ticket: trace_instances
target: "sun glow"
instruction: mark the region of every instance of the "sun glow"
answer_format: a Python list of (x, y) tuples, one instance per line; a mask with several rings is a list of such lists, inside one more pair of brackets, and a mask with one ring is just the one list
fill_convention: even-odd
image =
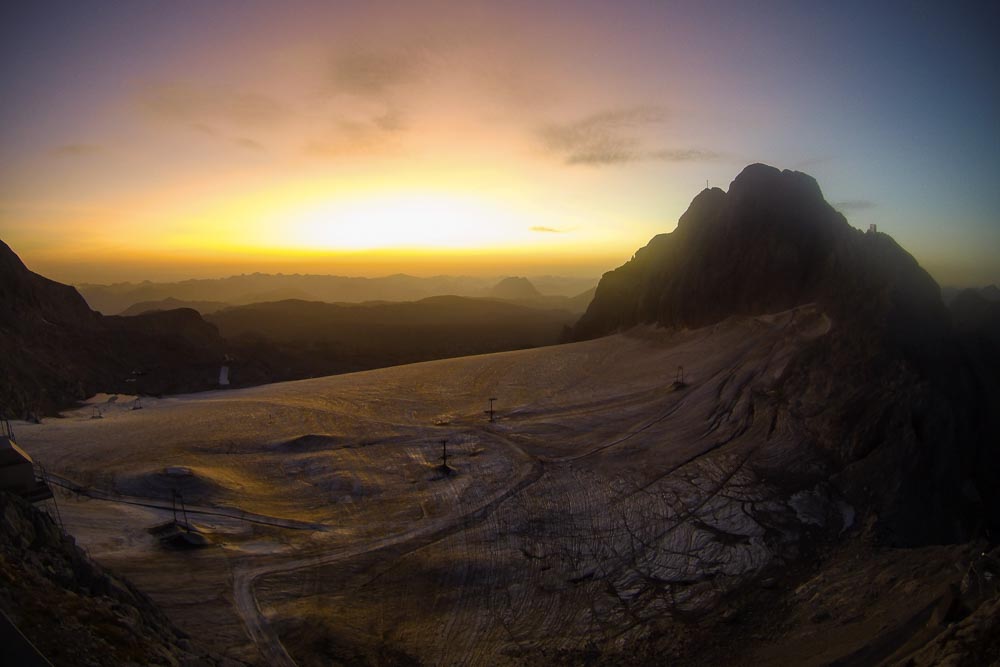
[(303, 207), (290, 213), (280, 227), (282, 238), (274, 239), (275, 245), (312, 250), (365, 250), (398, 248), (427, 249), (479, 248), (517, 245), (526, 241), (527, 231), (532, 224), (530, 217), (501, 203), (460, 194), (420, 192), (370, 196), (364, 198), (333, 201)]

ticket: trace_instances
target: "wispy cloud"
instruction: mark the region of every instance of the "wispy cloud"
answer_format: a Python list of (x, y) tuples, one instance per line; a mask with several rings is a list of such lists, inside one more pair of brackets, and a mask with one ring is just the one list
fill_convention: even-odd
[(661, 149), (646, 153), (648, 159), (670, 162), (707, 161), (716, 160), (722, 158), (723, 154), (714, 151), (695, 149)]
[(137, 93), (137, 103), (144, 112), (154, 117), (186, 124), (193, 127), (209, 128), (209, 133), (219, 124), (243, 127), (256, 127), (269, 126), (283, 121), (289, 114), (283, 104), (272, 98), (258, 93), (230, 89), (223, 87), (200, 87), (182, 83), (147, 85)]
[(384, 152), (396, 145), (408, 126), (399, 110), (391, 108), (382, 112), (365, 115), (359, 115), (352, 118), (336, 120), (328, 132), (306, 142), (303, 151), (308, 155), (316, 157), (337, 157), (362, 153)]
[(382, 132), (391, 133), (404, 131), (407, 127), (403, 113), (397, 108), (388, 108), (382, 113), (374, 115), (370, 118), (371, 125)]
[(190, 128), (195, 131), (209, 136), (218, 136), (218, 132), (216, 128), (208, 124), (200, 122), (195, 122), (190, 124)]
[(694, 148), (654, 148), (648, 136), (650, 129), (667, 121), (669, 114), (665, 108), (657, 106), (637, 106), (597, 113), (573, 122), (560, 124), (548, 124), (538, 129), (538, 137), (546, 150), (570, 165), (606, 166), (643, 161), (683, 162), (716, 160), (723, 156), (718, 152)]
[(327, 81), (329, 86), (325, 93), (330, 96), (330, 121), (303, 144), (303, 152), (310, 156), (333, 158), (361, 153), (384, 152), (397, 145), (399, 138), (409, 127), (409, 119), (405, 109), (408, 92), (400, 89), (420, 79), (426, 60), (418, 49), (399, 48), (378, 50), (360, 49), (341, 51), (334, 55)]
[(654, 106), (639, 106), (607, 111), (591, 115), (576, 121), (562, 124), (552, 123), (539, 128), (538, 136), (544, 148), (569, 164), (609, 165), (633, 161), (642, 153), (640, 140), (636, 135), (636, 130), (663, 122), (667, 116), (666, 109)]
[(83, 157), (92, 156), (103, 152), (102, 147), (98, 145), (89, 143), (71, 143), (58, 146), (52, 150), (52, 154), (62, 157)]
[(344, 93), (370, 98), (381, 98), (391, 90), (403, 84), (412, 82), (419, 77), (424, 61), (423, 56), (415, 50), (403, 50), (399, 51), (373, 51), (345, 53), (339, 55), (335, 58), (331, 73), (331, 83), (335, 92)]
[(877, 203), (869, 200), (861, 199), (855, 200), (847, 200), (834, 203), (833, 206), (837, 209), (843, 211), (857, 211), (868, 210), (877, 207)]
[(253, 139), (246, 137), (237, 137), (232, 140), (235, 145), (241, 148), (254, 151), (263, 151), (264, 147), (261, 143)]
[(572, 230), (566, 229), (561, 229), (545, 226), (533, 226), (529, 228), (531, 232), (550, 233), (566, 233)]
[(334, 138), (332, 139), (316, 139), (307, 141), (303, 144), (302, 151), (307, 156), (319, 158), (331, 158), (358, 153), (365, 148), (365, 144), (357, 144), (347, 140)]

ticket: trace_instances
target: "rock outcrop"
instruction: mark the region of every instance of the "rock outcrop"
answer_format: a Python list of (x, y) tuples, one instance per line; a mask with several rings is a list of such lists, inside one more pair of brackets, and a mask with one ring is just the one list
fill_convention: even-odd
[(693, 328), (711, 324), (732, 316), (777, 312), (808, 303), (818, 302), (839, 322), (847, 321), (885, 329), (904, 339), (939, 336), (947, 329), (947, 317), (937, 285), (915, 260), (884, 233), (864, 233), (851, 227), (843, 216), (825, 201), (815, 179), (805, 174), (756, 164), (748, 166), (732, 183), (727, 193), (717, 188), (703, 190), (680, 219), (676, 231), (656, 236), (623, 266), (603, 276), (591, 305), (573, 330), (577, 339), (593, 338), (644, 323)]
[(8, 246), (0, 242), (0, 357), (3, 367), (0, 377), (0, 414), (18, 418), (49, 413), (99, 391), (156, 394), (207, 389), (217, 381), (219, 365), (225, 356), (224, 342), (213, 325), (206, 322), (195, 310), (185, 309), (151, 313), (133, 317), (107, 317), (91, 310), (76, 290), (31, 272)]
[(992, 406), (1000, 404), (1000, 365), (996, 347), (982, 341), (973, 344), (956, 334), (936, 283), (905, 250), (886, 234), (856, 230), (825, 201), (815, 180), (807, 175), (757, 164), (746, 167), (726, 191), (706, 189), (694, 199), (673, 233), (656, 236), (625, 265), (604, 275), (589, 309), (572, 330), (576, 340), (595, 337), (649, 323), (675, 328), (693, 328), (713, 324), (729, 317), (767, 314), (815, 302), (832, 320), (832, 330), (805, 349), (784, 369), (776, 396), (791, 416), (806, 421), (819, 457), (827, 461), (828, 473), (851, 503), (880, 517), (880, 532), (889, 544), (909, 544), (961, 540), (986, 533), (1000, 536), (1000, 423)]
[(54, 664), (87, 666), (136, 664), (157, 665), (199, 664), (208, 666), (228, 662), (197, 648), (187, 636), (173, 625), (151, 600), (125, 580), (105, 570), (90, 559), (47, 515), (16, 496), (0, 491), (0, 608), (41, 653)]

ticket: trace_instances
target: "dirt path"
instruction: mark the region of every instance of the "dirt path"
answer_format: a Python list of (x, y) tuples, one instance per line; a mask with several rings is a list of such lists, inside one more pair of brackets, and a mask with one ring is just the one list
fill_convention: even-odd
[(409, 545), (404, 553), (415, 550), (477, 524), (485, 519), (504, 502), (540, 479), (545, 472), (542, 464), (516, 444), (491, 432), (490, 437), (499, 441), (514, 451), (515, 456), (523, 460), (522, 471), (516, 483), (498, 492), (474, 509), (460, 514), (423, 522), (411, 529), (397, 534), (331, 551), (305, 556), (282, 562), (234, 569), (234, 604), (245, 625), (247, 631), (268, 665), (290, 667), (296, 664), (261, 610), (254, 594), (254, 585), (261, 577), (323, 566), (403, 544)]
[(405, 544), (407, 548), (400, 555), (417, 550), (480, 523), (504, 502), (541, 479), (544, 474), (544, 465), (555, 465), (579, 461), (622, 443), (677, 413), (697, 386), (686, 387), (685, 395), (668, 407), (664, 412), (622, 436), (575, 453), (554, 457), (535, 456), (528, 453), (519, 445), (494, 431), (479, 427), (488, 437), (501, 442), (523, 461), (522, 471), (517, 482), (468, 512), (425, 522), (407, 531), (375, 540), (342, 548), (338, 550), (305, 556), (279, 563), (272, 563), (236, 569), (234, 573), (234, 604), (244, 623), (248, 633), (269, 665), (282, 666), (295, 666), (295, 662), (262, 612), (254, 594), (255, 583), (263, 577), (323, 566)]

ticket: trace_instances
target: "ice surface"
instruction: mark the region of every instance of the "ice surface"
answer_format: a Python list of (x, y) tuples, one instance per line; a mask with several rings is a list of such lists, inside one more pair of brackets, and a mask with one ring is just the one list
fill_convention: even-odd
[[(830, 324), (824, 316), (807, 307), (763, 318), (733, 319), (704, 329), (672, 332), (648, 328), (572, 345), (439, 361), (331, 377), (143, 401), (143, 411), (132, 411), (128, 400), (94, 397), (105, 418), (92, 421), (89, 407), (35, 425), (17, 424), (22, 446), (61, 481), (84, 488), (91, 496), (58, 495), (65, 526), (95, 555), (147, 588), (181, 626), (244, 658), (291, 665), (290, 653), (323, 659), (311, 637), (322, 635), (363, 647), (378, 639), (427, 663), (505, 663), (544, 651), (579, 648), (596, 634), (626, 641), (658, 615), (701, 608), (779, 556), (803, 522), (823, 521), (823, 502), (788, 505), (792, 493), (763, 476), (762, 470), (780, 468), (807, 437), (769, 390), (802, 343), (826, 332)], [(164, 551), (144, 530), (174, 514), (177, 495), (214, 545), (197, 553)], [(453, 475), (439, 469), (443, 438)], [(495, 424), (485, 415), (489, 397), (497, 397)], [(684, 366), (687, 387), (674, 387), (676, 367)]]

